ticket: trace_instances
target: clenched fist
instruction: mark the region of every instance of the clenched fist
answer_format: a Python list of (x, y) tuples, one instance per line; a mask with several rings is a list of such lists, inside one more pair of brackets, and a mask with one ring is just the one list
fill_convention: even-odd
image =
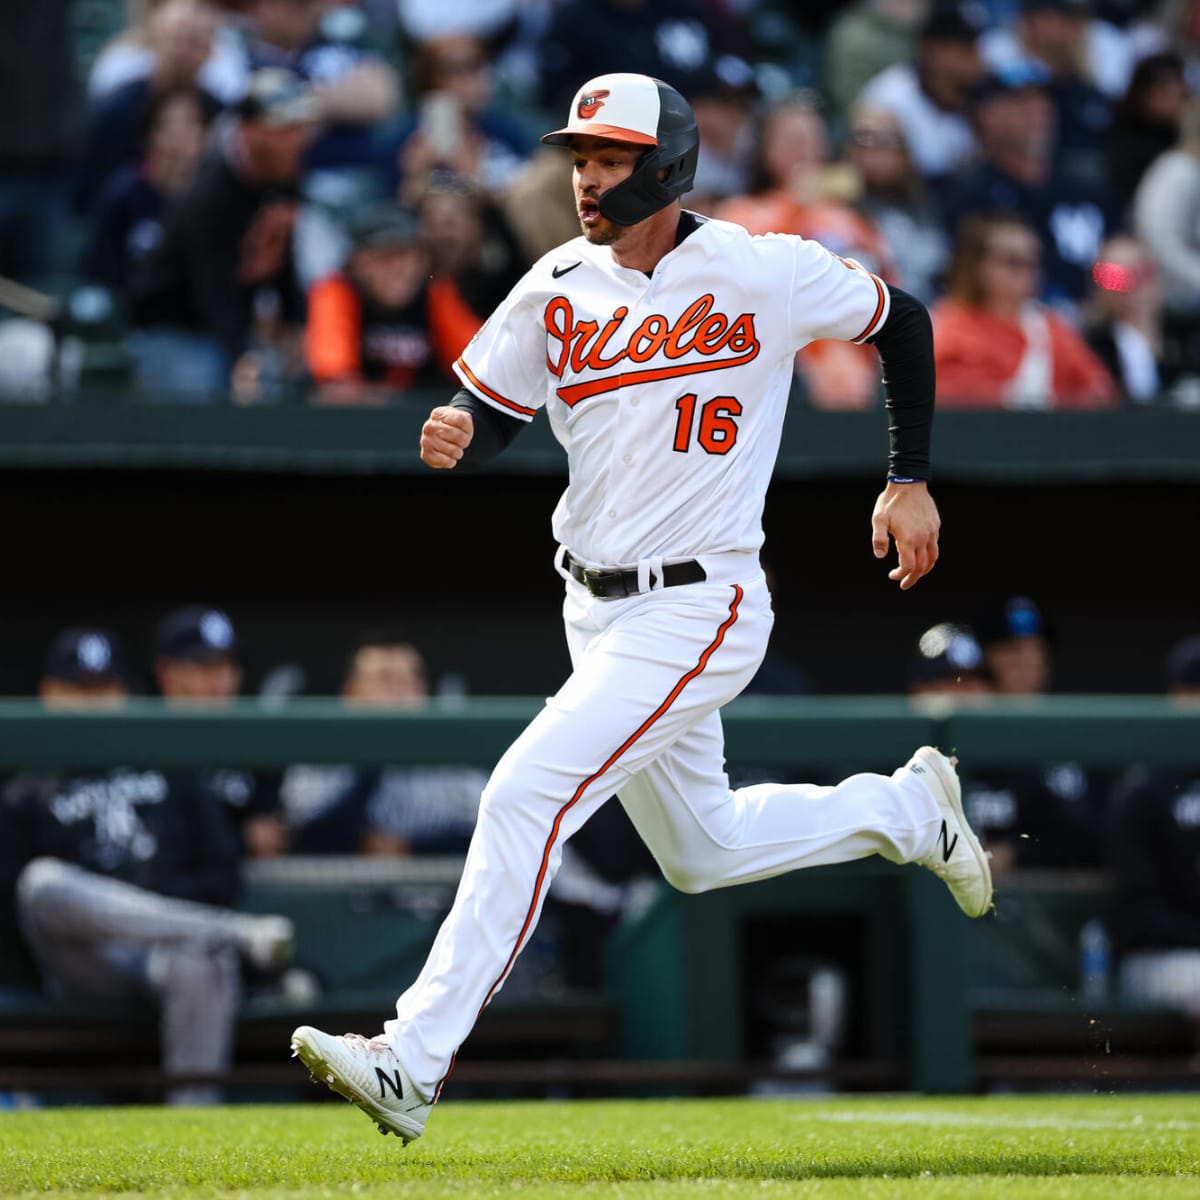
[(474, 428), (472, 415), (464, 409), (443, 406), (434, 408), (422, 428), (420, 442), (420, 457), (425, 464), (435, 469), (449, 469), (454, 467), (463, 456), (473, 437)]

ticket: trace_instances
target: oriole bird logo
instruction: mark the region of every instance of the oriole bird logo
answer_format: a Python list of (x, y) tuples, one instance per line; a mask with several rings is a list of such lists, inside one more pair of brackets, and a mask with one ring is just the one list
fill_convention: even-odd
[(610, 95), (610, 91), (601, 89), (580, 98), (577, 107), (577, 114), (580, 119), (591, 120), (603, 105), (604, 99)]

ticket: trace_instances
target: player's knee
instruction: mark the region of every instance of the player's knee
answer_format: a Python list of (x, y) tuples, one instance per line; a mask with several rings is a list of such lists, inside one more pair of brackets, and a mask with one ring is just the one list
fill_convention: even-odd
[(690, 864), (659, 864), (667, 882), (675, 889), (686, 894), (698, 894), (712, 889), (716, 882), (708, 875), (703, 873)]
[(31, 859), (21, 871), (17, 881), (16, 892), (18, 899), (22, 906), (33, 904), (60, 886), (69, 871), (68, 865), (56, 858), (45, 856)]

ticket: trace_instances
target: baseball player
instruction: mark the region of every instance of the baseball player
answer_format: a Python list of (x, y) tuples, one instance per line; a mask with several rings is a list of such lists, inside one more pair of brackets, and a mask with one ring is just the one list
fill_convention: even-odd
[(569, 149), (581, 235), (536, 262), (463, 352), (455, 367), (464, 386), (447, 406), (435, 408), (421, 431), (421, 457), (435, 470), (488, 461), (544, 407), (569, 460), (569, 483), (552, 517), (573, 673), (498, 763), (485, 789), (457, 896), (421, 972), (378, 1037), (332, 1036), (305, 1025), (293, 1033), (293, 1048), (312, 1073), (406, 1142), (418, 1137), (476, 1017), (498, 992), (535, 925), (567, 839), (615, 792), (670, 884), (693, 893), (873, 854), (934, 869), (967, 915), (978, 918), (991, 907), (990, 866), (964, 817), (954, 763), (927, 746), (889, 776), (859, 773), (834, 786), (761, 784), (731, 791), (724, 769), (720, 708), (743, 690), (764, 655), (774, 616), (759, 559), (762, 507), (777, 451), (796, 349), (819, 337), (874, 343), (883, 361), (890, 415), (889, 477), (872, 514), (872, 550), (881, 559), (894, 541), (899, 563), (888, 575), (907, 590), (931, 570), (937, 558), (938, 512), (927, 488), (934, 382), (931, 325), (920, 303), (817, 244), (791, 235), (750, 236), (743, 228), (682, 210), (699, 154), (695, 117), (685, 99), (666, 83), (638, 74), (610, 74), (590, 80), (574, 96), (567, 125), (542, 139)]

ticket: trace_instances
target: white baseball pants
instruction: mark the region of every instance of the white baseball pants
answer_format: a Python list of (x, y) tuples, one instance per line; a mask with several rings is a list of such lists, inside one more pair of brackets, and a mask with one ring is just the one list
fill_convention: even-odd
[(935, 801), (917, 777), (902, 769), (890, 776), (857, 774), (834, 786), (761, 784), (732, 791), (725, 773), (720, 707), (737, 696), (753, 676), (765, 652), (773, 618), (768, 591), (756, 554), (731, 554), (704, 558), (706, 583), (657, 590), (620, 600), (598, 600), (570, 579), (563, 609), (574, 672), (502, 757), (483, 792), (477, 823), (456, 897), (417, 980), (397, 1001), (397, 1015), (384, 1029), (414, 1086), (428, 1099), (435, 1099), (478, 1015), (500, 988), (536, 923), (565, 842), (615, 792), (670, 883), (688, 893), (762, 879), (799, 868), (848, 861), (876, 853), (897, 864), (931, 852), (940, 822)]

